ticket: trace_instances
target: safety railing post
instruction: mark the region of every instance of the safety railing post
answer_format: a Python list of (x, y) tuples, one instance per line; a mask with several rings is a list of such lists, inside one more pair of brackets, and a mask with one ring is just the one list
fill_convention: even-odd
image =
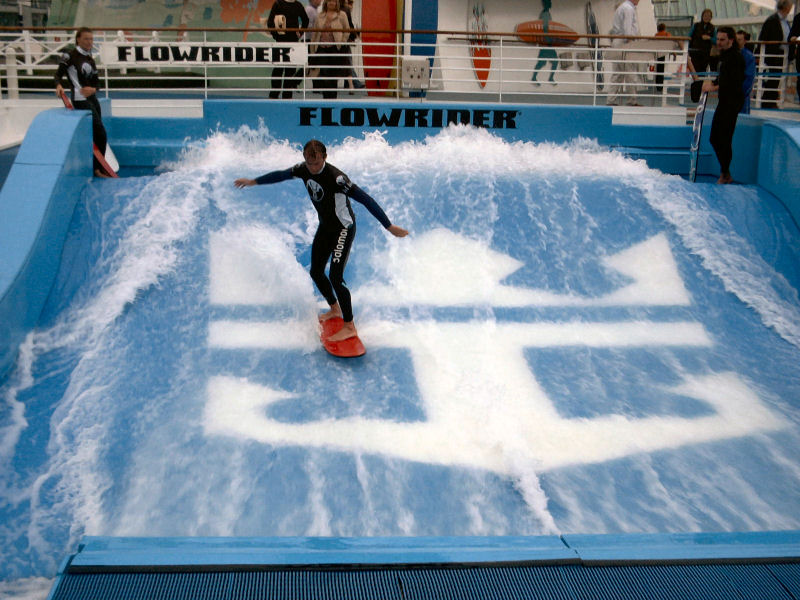
[[(788, 75), (783, 75), (779, 78), (778, 99), (778, 107), (783, 106), (786, 101), (786, 91), (788, 79)], [(783, 52), (781, 69), (781, 73), (785, 74), (789, 72), (788, 46), (782, 46)]]
[(499, 102), (502, 102), (504, 78), (503, 65), (503, 37), (500, 35), (499, 44), (499, 91), (498, 98)]
[(598, 73), (599, 75), (599, 62), (598, 58), (599, 52), (599, 38), (589, 38), (589, 46), (593, 49), (590, 55), (592, 58), (592, 106), (597, 106), (597, 101), (599, 82)]
[[(110, 84), (109, 69), (107, 64), (103, 60), (102, 65), (103, 73), (104, 73), (103, 77), (105, 81), (105, 97), (108, 98), (110, 97)], [(100, 35), (102, 41), (101, 43), (105, 44), (105, 32), (102, 32)]]
[(758, 50), (758, 58), (756, 62), (757, 67), (753, 90), (754, 97), (753, 108), (757, 109), (761, 109), (761, 94), (763, 78), (763, 71), (765, 62), (764, 49), (764, 45), (760, 43)]
[(23, 45), (24, 63), (26, 67), (26, 75), (33, 75), (33, 65), (32, 38), (30, 30), (25, 30), (22, 35)]
[[(126, 41), (124, 31), (122, 30), (118, 30), (117, 35), (114, 41), (118, 43), (123, 43)], [(128, 71), (127, 67), (123, 67), (119, 69), (121, 75), (126, 75)]]
[[(684, 40), (683, 45), (682, 63), (685, 67), (686, 72), (688, 73), (689, 55), (689, 42)], [(686, 97), (687, 87), (689, 83), (688, 79), (684, 77), (682, 80), (682, 84), (680, 94), (681, 102)]]
[[(151, 33), (151, 40), (150, 40), (153, 45), (157, 45), (160, 41), (160, 35), (158, 31), (154, 30)], [(157, 66), (153, 68), (153, 72), (157, 74), (161, 74), (161, 67)]]
[(16, 50), (10, 46), (5, 49), (6, 76), (8, 91), (8, 99), (19, 99), (19, 88), (17, 68)]

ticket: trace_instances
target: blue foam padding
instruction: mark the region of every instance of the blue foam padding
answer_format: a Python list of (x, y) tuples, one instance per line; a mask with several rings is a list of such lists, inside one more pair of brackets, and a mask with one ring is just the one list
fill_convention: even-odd
[(634, 534), (609, 535), (569, 534), (562, 536), (566, 544), (576, 551), (582, 562), (586, 564), (625, 561), (663, 562), (676, 561), (771, 560), (800, 559), (800, 531), (775, 531), (770, 532), (708, 533)]
[(39, 114), (30, 127), (0, 194), (0, 255), (4, 258), (0, 263), (0, 378), (7, 372), (13, 362), (18, 346), (28, 331), (36, 325), (60, 264), (60, 252), (80, 191), (92, 173), (91, 122), (89, 113), (52, 109)]
[(355, 538), (316, 537), (218, 538), (134, 538), (88, 537), (83, 540), (80, 550), (71, 563), (71, 567), (199, 565), (307, 565), (330, 564), (419, 564), (508, 562), (529, 561), (558, 562), (576, 562), (577, 555), (556, 536), (514, 537), (468, 537), (377, 537)]

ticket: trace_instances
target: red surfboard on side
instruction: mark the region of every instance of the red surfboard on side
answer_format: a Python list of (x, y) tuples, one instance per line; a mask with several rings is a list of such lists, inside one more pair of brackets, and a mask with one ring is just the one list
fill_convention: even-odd
[(467, 18), (467, 27), (469, 31), (469, 50), (475, 75), (481, 88), (485, 88), (491, 69), (491, 61), (492, 55), (487, 36), (487, 22), (485, 14), (485, 7), (482, 1), (475, 0), (469, 8)]

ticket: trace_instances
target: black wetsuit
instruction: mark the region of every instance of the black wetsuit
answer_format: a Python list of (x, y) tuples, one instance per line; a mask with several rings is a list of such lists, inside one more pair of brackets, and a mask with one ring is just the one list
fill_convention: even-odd
[(743, 88), (745, 64), (740, 51), (735, 43), (730, 48), (722, 52), (720, 57), (719, 76), (715, 82), (719, 87), (719, 100), (713, 116), (710, 139), (720, 164), (722, 175), (729, 175), (730, 164), (732, 159), (732, 140), (739, 112), (743, 106), (744, 100)]
[[(107, 135), (103, 125), (100, 106), (95, 94), (85, 98), (80, 92), (81, 88), (88, 86), (99, 89), (99, 75), (95, 62), (90, 53), (78, 47), (67, 53), (63, 53), (60, 59), (57, 71), (54, 78), (56, 83), (63, 85), (63, 76), (67, 76), (72, 92), (72, 103), (75, 109), (84, 110), (90, 110), (92, 114), (93, 140), (102, 155), (106, 153)], [(94, 170), (101, 169), (101, 165), (95, 157), (94, 162)]]
[[(312, 242), (310, 275), (320, 292), (331, 307), (338, 301), (342, 312), (343, 320), (348, 323), (353, 320), (350, 293), (344, 282), (343, 275), (356, 229), (355, 218), (350, 202), (350, 198), (364, 205), (375, 218), (388, 230), (392, 223), (375, 200), (351, 181), (343, 172), (326, 162), (319, 174), (312, 174), (303, 161), (288, 170), (270, 172), (255, 179), (257, 184), (270, 184), (288, 180), (294, 177), (302, 179), (319, 217), (319, 227)], [(329, 274), (330, 280), (325, 274), (325, 267), (330, 259), (331, 264)]]

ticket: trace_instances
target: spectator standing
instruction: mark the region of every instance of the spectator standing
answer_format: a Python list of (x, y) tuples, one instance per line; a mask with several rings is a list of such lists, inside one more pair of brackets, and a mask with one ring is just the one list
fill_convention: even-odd
[[(309, 4), (305, 8), (305, 10), (309, 20), (309, 29), (313, 29), (315, 26), (322, 0), (309, 0)], [(310, 42), (312, 35), (312, 31), (307, 31), (304, 37), (305, 41)]]
[(750, 114), (750, 104), (756, 69), (755, 56), (748, 46), (751, 35), (743, 30), (736, 31), (736, 38), (737, 44), (744, 60), (745, 69), (743, 86), (744, 100), (742, 108), (740, 114)]
[[(66, 74), (71, 89), (72, 103), (75, 110), (90, 110), (92, 117), (92, 123), (93, 141), (101, 155), (105, 155), (107, 143), (107, 134), (102, 121), (100, 104), (96, 96), (99, 86), (99, 74), (94, 60), (92, 56), (93, 40), (93, 31), (86, 27), (81, 27), (76, 32), (75, 41), (76, 47), (69, 52), (62, 54), (54, 77), (56, 88), (56, 94), (60, 97), (64, 92), (62, 84), (63, 79)], [(94, 175), (100, 177), (106, 177), (99, 161), (94, 157), (93, 162)]]
[(715, 28), (711, 21), (713, 17), (713, 12), (709, 9), (705, 9), (701, 14), (701, 20), (694, 24), (690, 32), (689, 54), (695, 69), (702, 74), (707, 71), (711, 58), (711, 50), (716, 41), (715, 36)]
[(708, 80), (703, 82), (702, 90), (707, 92), (718, 91), (718, 103), (713, 115), (710, 137), (710, 141), (719, 161), (721, 173), (717, 183), (722, 184), (732, 183), (733, 179), (730, 173), (730, 166), (732, 159), (732, 140), (739, 112), (744, 101), (743, 83), (745, 67), (743, 58), (736, 43), (736, 35), (732, 27), (721, 27), (717, 33), (717, 45), (720, 51), (719, 75), (714, 81)]
[[(759, 34), (759, 41), (776, 42), (786, 42), (789, 38), (790, 27), (788, 18), (793, 6), (792, 0), (777, 0), (776, 12), (765, 20)], [(781, 73), (783, 66), (784, 46), (779, 44), (771, 44), (763, 46), (763, 53), (766, 70), (770, 73)], [(778, 106), (780, 75), (768, 75), (764, 83), (762, 95), (762, 107), (778, 109)]]
[[(621, 50), (609, 52), (613, 70), (607, 92), (607, 104), (613, 106), (619, 104), (619, 98), (626, 86), (629, 88), (629, 105), (638, 106), (636, 95), (636, 87), (641, 81), (638, 62), (626, 63), (626, 53)], [(624, 0), (616, 10), (613, 20), (611, 35), (620, 36), (639, 36), (638, 20), (636, 10), (639, 0)], [(612, 39), (612, 47), (620, 47), (629, 41), (621, 37)]]
[[(285, 31), (288, 29), (308, 28), (309, 20), (304, 7), (296, 0), (276, 0), (271, 9), (267, 21), (267, 27), (274, 30), (270, 33), (276, 42), (285, 43), (291, 43), (298, 42), (302, 34), (297, 31)], [(296, 77), (297, 68), (293, 66), (275, 66), (272, 71), (271, 78), (271, 90), (268, 97), (275, 99), (279, 97), (286, 98), (292, 98), (292, 89), (296, 88), (300, 82)]]
[[(663, 87), (665, 63), (666, 56), (657, 56), (655, 68), (656, 73), (655, 80), (655, 88), (657, 94), (661, 94)], [(671, 34), (667, 31), (665, 22), (659, 22), (657, 28), (656, 37), (671, 37)]]
[[(793, 20), (788, 39), (791, 43), (789, 48), (790, 52), (790, 57), (793, 53), (795, 60), (795, 68), (796, 72), (800, 72), (800, 12), (797, 12)], [(798, 102), (800, 102), (800, 76), (798, 76), (796, 84), (796, 89), (798, 96)]]
[(325, 0), (322, 10), (318, 16), (315, 28), (312, 34), (309, 62), (311, 66), (314, 79), (313, 84), (314, 89), (322, 91), (323, 98), (332, 99), (337, 97), (338, 78), (343, 77), (346, 57), (342, 54), (342, 45), (346, 40), (349, 34), (349, 23), (345, 12), (340, 10), (339, 0)]
[(360, 33), (356, 29), (352, 16), (354, 0), (342, 0), (342, 10), (347, 14), (348, 23), (351, 30), (347, 39), (348, 45), (344, 47), (344, 54), (347, 65), (346, 72), (345, 86), (351, 90), (364, 88), (365, 86), (362, 82), (357, 79), (357, 75), (353, 67), (352, 48), (352, 44), (360, 37)]

